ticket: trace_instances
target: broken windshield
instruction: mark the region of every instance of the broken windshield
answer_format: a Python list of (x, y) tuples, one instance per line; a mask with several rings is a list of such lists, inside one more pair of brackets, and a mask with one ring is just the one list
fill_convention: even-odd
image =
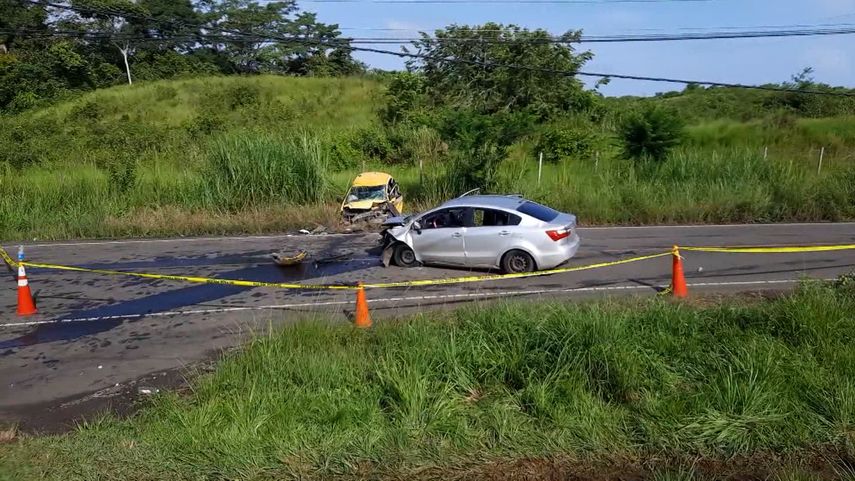
[(359, 186), (352, 187), (349, 196), (350, 201), (354, 201), (351, 197), (355, 197), (355, 201), (377, 200), (385, 200), (385, 186), (381, 185), (382, 186)]

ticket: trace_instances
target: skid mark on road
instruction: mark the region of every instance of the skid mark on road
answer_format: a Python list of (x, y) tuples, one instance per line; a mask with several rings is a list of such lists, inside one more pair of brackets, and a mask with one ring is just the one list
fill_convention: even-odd
[[(83, 337), (108, 331), (117, 327), (127, 320), (139, 319), (165, 312), (173, 312), (180, 308), (203, 304), (233, 296), (252, 289), (247, 287), (212, 284), (202, 284), (173, 290), (115, 304), (70, 313), (63, 319), (87, 319), (83, 321), (69, 323), (59, 319), (31, 325), (39, 327), (26, 335), (0, 342), (0, 349), (4, 350), (60, 341), (70, 341)], [(372, 267), (379, 265), (379, 260), (371, 259), (361, 262), (345, 262), (315, 266), (311, 264), (303, 264), (289, 268), (281, 268), (271, 264), (246, 268), (223, 273), (221, 277), (267, 282), (301, 282), (305, 280), (331, 277)]]
[[(569, 293), (635, 291), (647, 291), (654, 292), (662, 289), (656, 286), (633, 284), (634, 285), (605, 285), (593, 287), (587, 287), (499, 291), (393, 297), (368, 299), (368, 303), (374, 305), (381, 304), (422, 303), (439, 304), (463, 300), (509, 297), (517, 297)], [(36, 321), (0, 324), (0, 328), (6, 328), (95, 322), (106, 321), (120, 321), (138, 319), (144, 317), (168, 317), (262, 311), (306, 309), (333, 306), (353, 306), (353, 300), (329, 301), (252, 306), (240, 306), (219, 308), (172, 311), (165, 311), (141, 315), (79, 318), (71, 318), (49, 321)], [(697, 282), (688, 284), (689, 288), (755, 287), (789, 285), (797, 284), (802, 281), (795, 279), (769, 280), (722, 282)], [(395, 307), (412, 307), (412, 305), (403, 304)], [(835, 279), (822, 279), (829, 282)]]

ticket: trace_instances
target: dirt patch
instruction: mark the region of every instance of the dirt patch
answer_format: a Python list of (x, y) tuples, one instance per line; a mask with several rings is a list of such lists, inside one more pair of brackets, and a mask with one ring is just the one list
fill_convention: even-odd
[[(221, 354), (212, 355), (207, 360), (190, 366), (152, 373), (132, 381), (92, 392), (42, 403), (28, 405), (5, 412), (0, 412), (0, 426), (11, 425), (12, 432), (39, 435), (61, 434), (73, 430), (79, 423), (106, 413), (121, 417), (129, 416), (145, 405), (145, 401), (152, 395), (165, 390), (185, 390), (194, 377), (212, 370), (216, 359), (220, 358)], [(4, 430), (0, 428), (0, 439), (2, 443)]]

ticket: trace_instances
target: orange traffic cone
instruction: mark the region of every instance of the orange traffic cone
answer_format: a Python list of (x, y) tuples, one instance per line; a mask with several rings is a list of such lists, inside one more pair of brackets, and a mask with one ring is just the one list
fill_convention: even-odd
[(372, 320), (371, 320), (363, 285), (360, 281), (357, 285), (356, 311), (355, 312), (355, 326), (361, 328), (368, 328), (372, 326)]
[(673, 262), (672, 267), (672, 283), (671, 287), (672, 293), (675, 298), (684, 298), (688, 296), (688, 291), (683, 268), (683, 259), (680, 254), (678, 246), (674, 245), (672, 251)]
[(37, 312), (28, 282), (24, 266), (19, 264), (18, 283), (18, 301), (17, 314), (20, 316), (26, 316), (34, 314)]

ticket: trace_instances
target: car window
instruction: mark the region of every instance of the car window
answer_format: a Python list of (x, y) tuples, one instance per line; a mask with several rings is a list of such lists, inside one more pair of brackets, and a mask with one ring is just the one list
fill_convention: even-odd
[(465, 212), (465, 208), (455, 208), (453, 209), (445, 209), (431, 213), (423, 217), (419, 222), (421, 225), (422, 229), (449, 228), (464, 227)]
[(521, 221), (521, 217), (508, 212), (496, 210), (475, 208), (473, 214), (472, 226), (476, 227), (499, 226), (512, 226), (519, 225)]
[(357, 201), (374, 200), (384, 200), (386, 195), (385, 188), (383, 185), (378, 186), (356, 186), (352, 187), (348, 197), (355, 196)]
[(560, 212), (545, 206), (530, 201), (526, 201), (517, 208), (518, 211), (544, 222), (550, 222), (559, 216)]

